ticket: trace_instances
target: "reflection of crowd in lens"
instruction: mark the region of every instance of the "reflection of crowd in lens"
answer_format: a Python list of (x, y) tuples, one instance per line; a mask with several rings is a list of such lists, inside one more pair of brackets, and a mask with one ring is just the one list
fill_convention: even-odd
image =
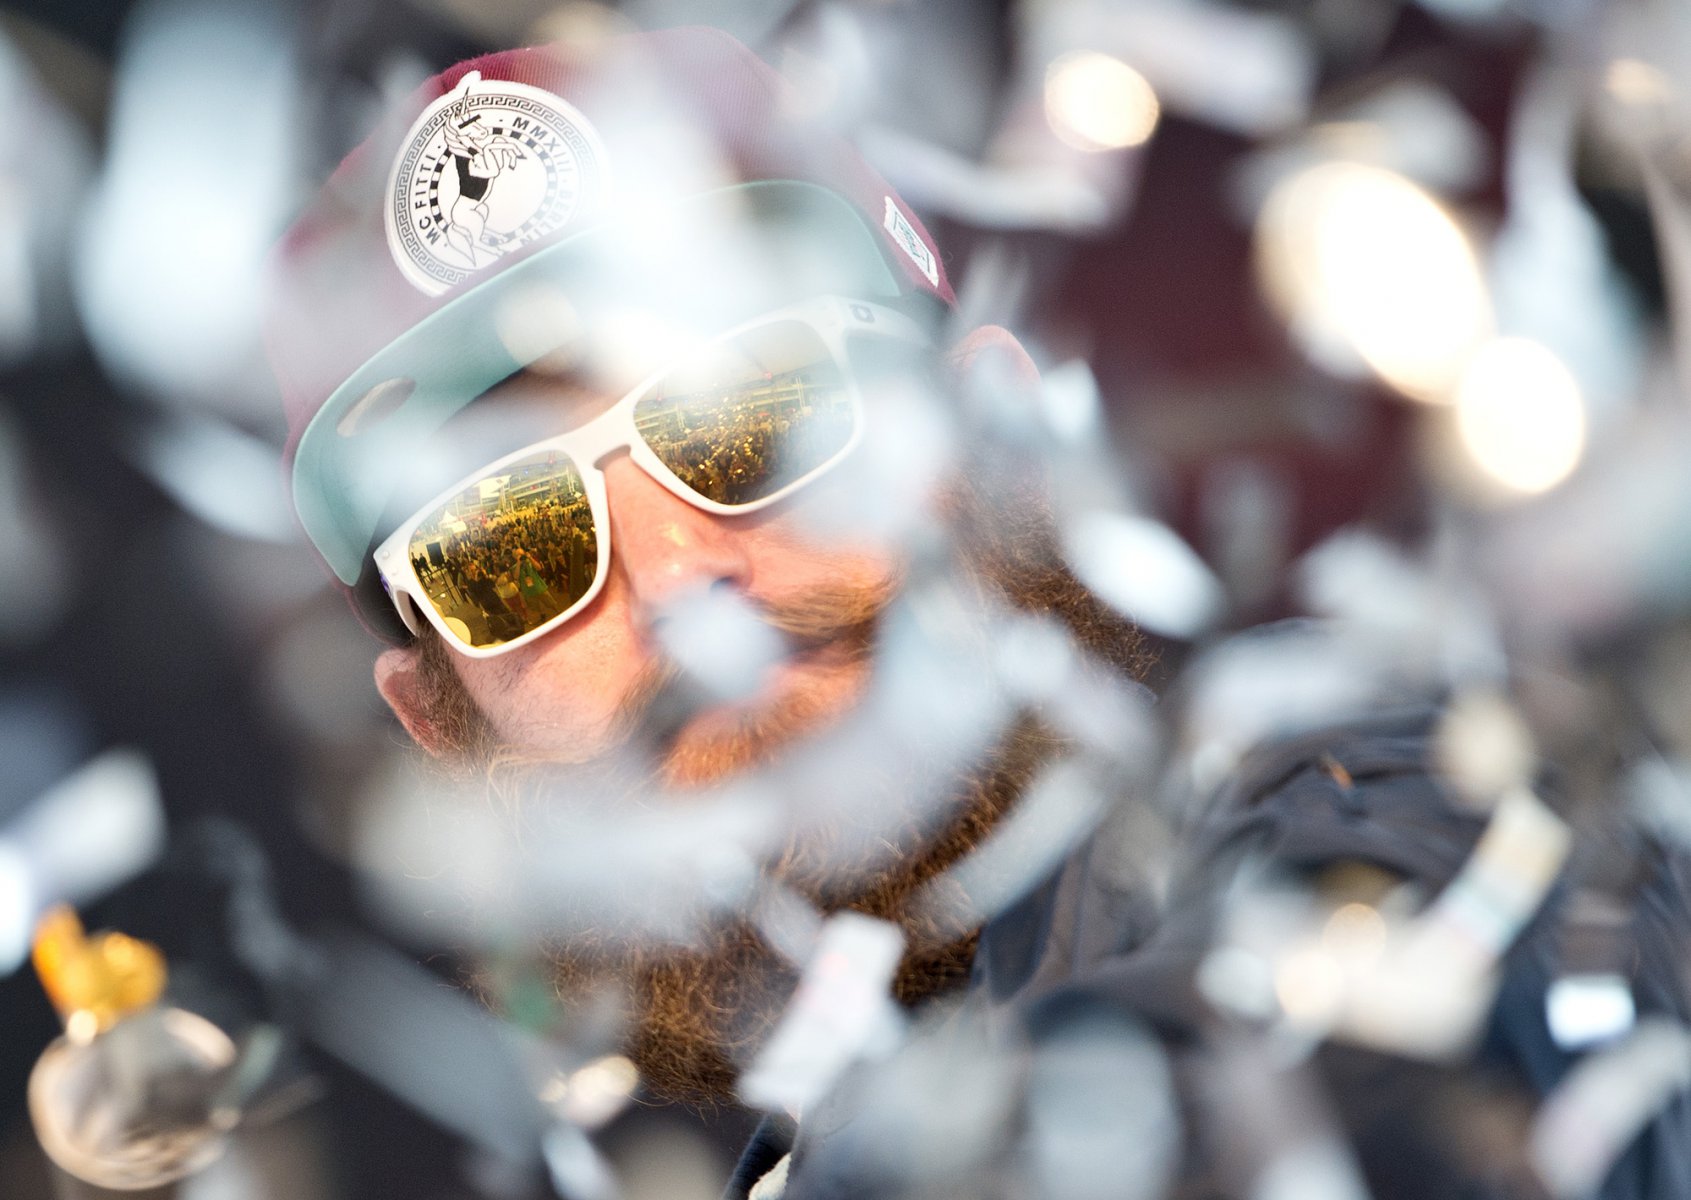
[(819, 466), (850, 440), (852, 414), (844, 390), (791, 377), (754, 392), (735, 391), (722, 396), (692, 396), (642, 403), (635, 417), (643, 438), (684, 483), (707, 498), (725, 504), (744, 504), (763, 498)]
[[(485, 645), (512, 639), (562, 613), (591, 586), (598, 563), (591, 511), (578, 478), (566, 464), (531, 462), (504, 480), (498, 502), (489, 502), (473, 491), (448, 504), (437, 518), (418, 528), (411, 541), (412, 564), (441, 615), (464, 623), (472, 644)], [(847, 444), (854, 420), (848, 396), (835, 380), (817, 380), (813, 369), (748, 389), (641, 402), (634, 417), (642, 438), (685, 484), (711, 500), (730, 505), (757, 501), (816, 468)]]
[[(443, 615), (465, 621), (475, 645), (508, 640), (560, 614), (589, 588), (597, 568), (597, 551), (589, 505), (578, 483), (549, 495), (520, 498), (488, 513), (464, 512), (462, 532), (444, 531), (440, 520), (419, 529), (412, 541), (413, 563)], [(507, 492), (523, 482), (514, 475), (506, 484)], [(429, 543), (438, 543), (438, 556), (429, 553)]]

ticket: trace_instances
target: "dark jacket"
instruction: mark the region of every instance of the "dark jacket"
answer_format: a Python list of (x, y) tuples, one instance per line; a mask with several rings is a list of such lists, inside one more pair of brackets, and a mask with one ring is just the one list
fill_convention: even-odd
[[(1686, 1017), (1682, 935), (1690, 927), (1683, 857), (1639, 837), (1629, 841), (1624, 883), (1595, 863), (1614, 860), (1582, 845), (1502, 962), (1500, 985), (1479, 1045), (1463, 1061), (1431, 1064), (1337, 1042), (1319, 1045), (1288, 1067), (1259, 1026), (1216, 1012), (1197, 985), (1227, 891), (1248, 873), (1275, 872), (1317, 888), (1334, 866), (1356, 864), (1434, 896), (1462, 869), (1486, 821), (1448, 796), (1429, 768), (1431, 712), (1388, 715), (1288, 741), (1256, 753), (1184, 829), (1171, 889), (1157, 913), (1143, 888), (1110, 868), (1109, 848), (1096, 836), (983, 930), (967, 997), (925, 1024), (894, 1059), (858, 1069), (805, 1122), (795, 1144), (790, 1122), (768, 1121), (748, 1148), (727, 1195), (740, 1196), (791, 1147), (786, 1200), (863, 1200), (867, 1197), (1041, 1195), (1040, 1155), (1083, 1162), (1109, 1140), (1111, 1108), (1133, 1132), (1114, 1153), (1119, 1182), (1075, 1179), (1072, 1195), (1240, 1195), (1290, 1140), (1336, 1124), (1346, 1160), (1376, 1200), (1542, 1196), (1524, 1156), (1531, 1115), (1581, 1056), (1557, 1046), (1545, 1021), (1545, 992), (1566, 966), (1570, 897), (1605, 887), (1628, 915), (1632, 990), (1640, 1013)], [(1691, 1107), (1682, 1093), (1657, 1112), (1608, 1176), (1601, 1200), (1691, 1197)], [(1123, 1071), (1155, 1078), (1110, 1095), (1102, 1067), (1072, 1053), (1077, 1033), (1113, 1024), (1127, 1036)], [(1049, 1116), (1055, 1095), (1102, 1096)], [(1164, 1153), (1136, 1159), (1128, 1145), (1161, 1142)], [(1155, 1047), (1136, 1072), (1133, 1041)], [(1162, 1125), (1139, 1127), (1145, 1108), (1159, 1110)], [(1308, 1116), (1325, 1109), (1333, 1124)]]

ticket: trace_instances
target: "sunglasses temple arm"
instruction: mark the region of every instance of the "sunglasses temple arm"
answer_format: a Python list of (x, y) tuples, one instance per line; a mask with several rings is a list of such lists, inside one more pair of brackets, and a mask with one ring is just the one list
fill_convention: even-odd
[(424, 631), (425, 620), (414, 597), (407, 590), (391, 585), (384, 576), (381, 581), (390, 603), (398, 615), (401, 622), (413, 637), (421, 637)]

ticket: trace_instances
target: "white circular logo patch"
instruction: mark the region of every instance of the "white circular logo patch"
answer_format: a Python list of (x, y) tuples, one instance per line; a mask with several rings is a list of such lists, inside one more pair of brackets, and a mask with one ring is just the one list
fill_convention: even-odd
[(425, 292), (438, 295), (518, 248), (552, 234), (577, 217), (592, 214), (605, 195), (607, 176), (604, 149), (595, 131), (575, 108), (550, 92), (524, 84), (502, 81), (481, 82), (479, 72), (470, 72), (452, 92), (428, 105), (408, 134), (389, 181), (384, 221), (391, 253), (408, 280)]

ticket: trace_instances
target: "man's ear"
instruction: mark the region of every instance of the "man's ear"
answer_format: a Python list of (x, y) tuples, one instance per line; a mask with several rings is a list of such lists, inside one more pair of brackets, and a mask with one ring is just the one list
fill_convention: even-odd
[(416, 644), (402, 647), (391, 647), (382, 651), (375, 662), (374, 675), (376, 688), (413, 740), (431, 756), (440, 757), (445, 749), (439, 729), (431, 718), (432, 707), (421, 674), (422, 652)]
[(957, 342), (947, 356), (947, 362), (963, 387), (978, 386), (1007, 389), (1032, 401), (1036, 395), (1040, 379), (1038, 369), (1024, 347), (1014, 335), (1001, 326), (988, 325), (975, 328)]

